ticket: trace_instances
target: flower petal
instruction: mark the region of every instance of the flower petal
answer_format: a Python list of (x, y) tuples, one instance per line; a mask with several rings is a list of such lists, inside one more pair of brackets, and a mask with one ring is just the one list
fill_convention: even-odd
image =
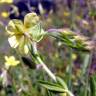
[(6, 28), (6, 32), (7, 30), (8, 34), (12, 35), (17, 34), (22, 34), (22, 33), (24, 29), (24, 27), (22, 21), (14, 19), (9, 22), (7, 27)]
[(27, 54), (29, 51), (28, 46), (27, 46), (29, 42), (27, 38), (23, 38), (25, 37), (23, 35), (19, 43), (19, 49), (20, 53), (24, 54), (22, 53)]
[(32, 12), (32, 13), (27, 14), (24, 19), (24, 26), (27, 28), (33, 27), (35, 25), (39, 22), (39, 18), (36, 13)]
[(4, 57), (7, 62), (8, 58), (8, 57), (6, 56)]
[(16, 38), (16, 36), (11, 36), (13, 37), (9, 37), (8, 40), (9, 43), (12, 48), (16, 48), (19, 44), (19, 43)]
[(20, 63), (20, 61), (16, 60), (14, 56), (10, 56), (10, 57), (5, 56), (5, 66), (7, 69), (11, 66), (15, 66)]
[(14, 56), (10, 56), (10, 60), (13, 61), (15, 61), (15, 57)]
[(29, 50), (27, 45), (24, 45), (24, 53), (27, 54), (28, 54)]
[(13, 64), (12, 62), (12, 66), (15, 66), (19, 64), (21, 62), (17, 60), (16, 61), (15, 60)]

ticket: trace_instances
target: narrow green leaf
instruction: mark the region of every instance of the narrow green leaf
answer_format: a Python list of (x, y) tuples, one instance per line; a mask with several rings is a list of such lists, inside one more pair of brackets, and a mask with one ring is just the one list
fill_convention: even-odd
[(64, 79), (63, 81), (60, 77), (57, 77), (57, 81), (64, 89), (68, 90), (68, 88), (65, 82), (64, 83)]
[(41, 81), (39, 81), (40, 85), (53, 92), (55, 92), (62, 93), (66, 91), (62, 88), (60, 88), (62, 87), (57, 84), (54, 84), (49, 82)]
[(48, 89), (48, 96), (53, 96), (52, 91), (51, 93)]
[(91, 96), (96, 96), (96, 76), (92, 76), (90, 79), (90, 84)]

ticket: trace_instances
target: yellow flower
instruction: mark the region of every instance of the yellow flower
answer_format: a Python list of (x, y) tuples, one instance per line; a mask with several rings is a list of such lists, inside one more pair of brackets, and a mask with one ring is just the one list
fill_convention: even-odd
[(6, 27), (6, 31), (7, 31), (10, 37), (8, 39), (9, 43), (12, 48), (16, 48), (18, 47), (20, 51), (21, 52), (27, 54), (29, 51), (28, 46), (29, 46), (31, 42), (35, 41), (36, 42), (40, 41), (43, 37), (44, 32), (45, 33), (43, 29), (41, 27), (39, 21), (39, 17), (35, 14), (37, 13), (30, 13), (26, 15), (24, 19), (24, 25), (22, 21), (15, 19), (14, 19), (10, 21), (9, 22), (8, 26)]
[(72, 55), (72, 59), (75, 60), (76, 60), (77, 56), (74, 52)]
[(6, 12), (2, 12), (1, 15), (2, 17), (7, 18), (9, 15), (9, 13), (5, 11)]
[(13, 3), (13, 0), (0, 0), (0, 3)]
[(68, 17), (70, 14), (70, 12), (65, 11), (64, 14), (65, 17)]
[(11, 66), (15, 66), (19, 64), (20, 62), (21, 61), (16, 60), (14, 56), (9, 56), (11, 57), (5, 56), (5, 64), (6, 68), (9, 68)]

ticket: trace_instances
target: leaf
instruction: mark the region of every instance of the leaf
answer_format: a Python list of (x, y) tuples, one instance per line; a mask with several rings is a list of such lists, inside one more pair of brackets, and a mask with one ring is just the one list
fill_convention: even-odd
[(60, 77), (58, 77), (56, 78), (58, 83), (65, 89), (68, 90), (68, 88), (65, 82), (64, 83), (64, 79), (63, 81)]
[(53, 96), (52, 92), (51, 92), (48, 90), (47, 94), (48, 92), (48, 96)]
[(86, 42), (86, 40), (83, 40), (81, 39), (82, 37), (81, 35), (81, 38), (80, 37), (81, 40), (75, 39), (74, 36), (78, 36), (78, 35), (74, 33), (74, 34), (69, 33), (71, 34), (69, 34), (63, 33), (59, 31), (56, 32), (52, 31), (54, 32), (49, 32), (51, 33), (47, 35), (49, 35), (53, 37), (54, 37), (60, 41), (61, 41), (61, 43), (65, 45), (74, 49), (76, 49), (82, 51), (90, 51), (90, 50), (86, 48), (87, 44), (86, 46), (84, 42)]
[(91, 96), (96, 96), (96, 76), (92, 76), (91, 78), (90, 76), (90, 84)]
[(49, 90), (47, 91), (58, 93), (66, 93), (70, 96), (75, 96), (68, 90), (63, 88), (58, 84), (56, 84), (44, 81), (39, 81), (40, 85), (47, 89)]
[(66, 91), (62, 88), (60, 88), (62, 87), (57, 84), (54, 84), (49, 82), (41, 81), (39, 81), (40, 85), (53, 92), (61, 93), (65, 93)]

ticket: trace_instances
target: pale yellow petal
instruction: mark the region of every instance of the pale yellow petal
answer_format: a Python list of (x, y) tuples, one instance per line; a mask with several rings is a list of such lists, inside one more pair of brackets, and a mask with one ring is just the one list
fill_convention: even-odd
[(19, 43), (16, 38), (16, 36), (11, 36), (13, 37), (9, 37), (8, 40), (9, 43), (12, 48), (16, 48), (19, 44)]
[(39, 16), (37, 16), (37, 14), (33, 12), (31, 13), (29, 13), (25, 16), (24, 21), (24, 26), (27, 28), (29, 28), (35, 25), (39, 22)]
[(19, 47), (20, 51), (24, 46), (24, 42), (25, 40), (24, 36), (22, 36), (19, 41)]
[(17, 61), (17, 60), (13, 62), (12, 65), (13, 66), (15, 66), (19, 64), (20, 62), (21, 61)]
[(29, 50), (27, 45), (24, 45), (24, 53), (27, 54), (28, 54)]
[(12, 20), (10, 20), (7, 27), (6, 26), (6, 31), (7, 31), (9, 35), (22, 34), (24, 30), (24, 27), (22, 21), (14, 19)]
[(10, 56), (10, 60), (13, 61), (15, 61), (15, 57), (14, 56)]
[(17, 60), (16, 63), (17, 64), (19, 64), (21, 62)]
[(7, 3), (12, 3), (14, 1), (12, 0), (6, 0)]
[(10, 66), (6, 61), (5, 64), (6, 69), (9, 69)]
[(7, 62), (8, 58), (8, 57), (6, 56), (4, 57)]

